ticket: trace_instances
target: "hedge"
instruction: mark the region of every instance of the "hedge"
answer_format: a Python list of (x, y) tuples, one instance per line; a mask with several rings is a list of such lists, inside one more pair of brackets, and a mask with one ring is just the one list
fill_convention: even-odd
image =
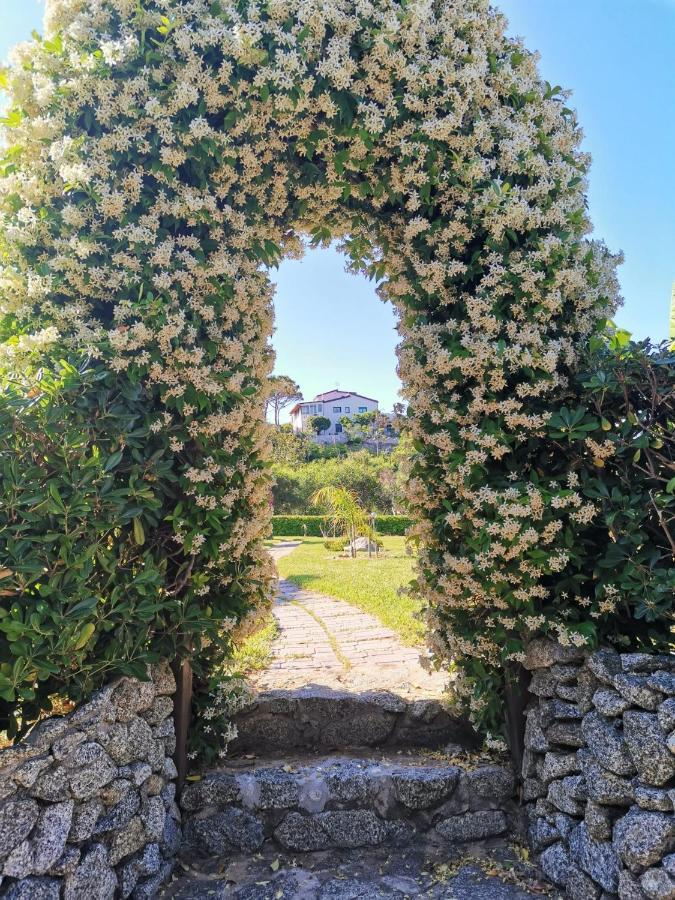
[[(273, 536), (303, 536), (303, 525), (307, 526), (307, 536), (322, 537), (321, 526), (326, 517), (316, 515), (276, 515), (272, 517)], [(413, 524), (413, 520), (409, 517), (398, 515), (383, 515), (375, 517), (375, 526), (376, 532), (382, 535), (390, 535), (403, 536), (408, 528)]]

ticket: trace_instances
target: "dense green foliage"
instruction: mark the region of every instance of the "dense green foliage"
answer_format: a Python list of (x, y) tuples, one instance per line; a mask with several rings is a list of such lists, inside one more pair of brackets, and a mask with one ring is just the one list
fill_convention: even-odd
[(323, 545), (327, 551), (342, 553), (347, 545), (348, 538), (345, 536), (335, 538), (331, 538), (324, 540)]
[(326, 416), (311, 416), (309, 420), (310, 427), (314, 433), (318, 435), (330, 428), (331, 422)]
[(403, 454), (395, 451), (390, 454), (374, 454), (366, 449), (326, 459), (317, 459), (306, 463), (286, 464), (275, 463), (271, 469), (274, 480), (273, 497), (275, 513), (304, 514), (312, 509), (310, 498), (319, 489), (326, 486), (343, 487), (353, 492), (365, 510), (384, 514), (399, 513), (403, 507), (404, 480), (401, 470)]
[(379, 515), (375, 517), (375, 528), (376, 532), (383, 535), (396, 536), (405, 536), (407, 530), (413, 524), (413, 520), (409, 517), (402, 515)]
[(174, 510), (178, 488), (165, 447), (150, 431), (147, 398), (142, 390), (98, 368), (77, 370), (63, 360), (52, 373), (44, 371), (37, 394), (7, 383), (0, 395), (0, 477), (4, 497), (0, 509), (0, 598), (0, 728), (13, 733), (48, 707), (50, 694), (67, 694), (75, 700), (87, 695), (106, 674), (117, 670), (145, 678), (146, 663), (163, 655), (171, 658), (180, 639), (207, 626), (198, 612), (175, 597), (184, 573), (167, 538), (171, 533), (165, 517)]
[[(554, 604), (571, 629), (583, 635), (590, 646), (611, 643), (623, 648), (653, 651), (673, 648), (675, 597), (675, 357), (666, 344), (655, 347), (646, 342), (634, 343), (621, 331), (609, 339), (595, 339), (580, 371), (571, 381), (564, 404), (550, 416), (545, 436), (521, 447), (514, 461), (541, 491), (572, 499), (577, 508), (592, 503), (593, 514), (563, 531), (565, 571), (551, 567), (552, 552), (543, 546), (533, 546), (527, 554), (531, 563), (548, 572), (547, 580)], [(498, 684), (478, 661), (467, 666), (477, 695), (485, 702), (483, 720), (494, 726), (501, 718)], [(467, 616), (455, 615), (452, 626), (469, 641), (478, 637)], [(531, 616), (538, 616), (537, 606), (531, 605)]]
[[(324, 516), (312, 515), (274, 515), (272, 518), (273, 536), (304, 536), (305, 532), (302, 525), (306, 525), (306, 536), (322, 537), (322, 526), (326, 531), (327, 521)], [(410, 517), (399, 515), (379, 515), (375, 517), (376, 534), (398, 536), (403, 536), (414, 521)]]
[[(301, 251), (304, 236), (319, 244), (339, 237), (352, 269), (373, 278), (399, 315), (399, 373), (409, 400), (408, 425), (414, 441), (405, 489), (420, 549), (417, 583), (436, 660), (499, 671), (504, 662), (518, 660), (529, 637), (546, 632), (581, 647), (604, 599), (587, 590), (588, 615), (576, 614), (553, 587), (576, 569), (567, 545), (588, 517), (568, 496), (575, 463), (548, 427), (591, 336), (601, 331), (616, 305), (615, 261), (602, 245), (591, 241), (585, 191), (589, 159), (580, 151), (581, 133), (564, 91), (540, 78), (535, 56), (506, 34), (506, 24), (486, 0), (428, 3), (275, 3), (259, 6), (221, 0), (56, 0), (48, 5), (47, 38), (22, 47), (4, 79), (10, 91), (6, 148), (0, 167), (0, 370), (32, 399), (61, 358), (89, 363), (105, 385), (139, 401), (130, 430), (147, 429), (143, 447), (131, 447), (125, 429), (109, 432), (100, 455), (115, 473), (114, 484), (78, 506), (63, 499), (106, 427), (106, 398), (84, 393), (83, 437), (66, 438), (62, 457), (44, 471), (11, 414), (6, 455), (41, 468), (60, 521), (29, 522), (30, 545), (79, 523), (83, 542), (109, 491), (128, 490), (136, 506), (106, 509), (101, 552), (40, 557), (48, 569), (28, 585), (13, 567), (6, 588), (20, 596), (1, 607), (29, 622), (45, 584), (57, 614), (77, 587), (59, 588), (64, 556), (108, 616), (114, 589), (141, 577), (156, 579), (151, 620), (124, 619), (151, 647), (205, 659), (245, 610), (266, 603), (271, 573), (263, 542), (269, 525), (266, 436), (262, 415), (273, 323), (269, 266)], [(63, 684), (81, 660), (56, 653), (53, 678)], [(102, 678), (115, 661), (103, 659), (92, 653), (90, 678)], [(15, 512), (6, 551), (11, 561), (22, 532)], [(99, 632), (90, 620), (74, 641), (74, 654)], [(11, 668), (30, 648), (12, 631)], [(470, 681), (459, 686), (477, 717), (482, 713)], [(131, 652), (123, 640), (108, 651), (121, 666)], [(365, 508), (394, 512), (372, 494), (359, 497)], [(70, 404), (56, 397), (61, 416), (70, 416)], [(36, 678), (49, 680), (41, 656)]]
[(551, 455), (564, 454), (578, 477), (581, 496), (596, 502), (598, 513), (591, 523), (569, 536), (571, 558), (578, 572), (556, 585), (558, 595), (565, 598), (579, 619), (584, 616), (575, 609), (574, 599), (590, 587), (605, 606), (603, 613), (585, 624), (595, 643), (608, 640), (624, 646), (660, 649), (672, 644), (675, 602), (675, 355), (664, 345), (653, 347), (648, 342), (632, 343), (620, 332), (609, 345), (597, 342), (583, 371), (575, 378), (567, 405), (549, 420), (549, 434), (556, 443)]
[(294, 432), (291, 426), (287, 424), (270, 430), (271, 459), (276, 464), (293, 466), (319, 459), (337, 459), (345, 456), (352, 452), (354, 448), (345, 443), (327, 444), (317, 442), (306, 432)]
[(325, 517), (316, 515), (273, 515), (272, 522), (273, 536), (303, 536), (322, 537), (322, 527), (325, 527), (326, 522)]

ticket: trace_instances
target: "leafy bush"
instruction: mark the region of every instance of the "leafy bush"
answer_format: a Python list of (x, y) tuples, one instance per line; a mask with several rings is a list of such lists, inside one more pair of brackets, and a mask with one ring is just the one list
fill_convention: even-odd
[(272, 518), (272, 526), (273, 536), (302, 536), (323, 537), (322, 528), (325, 523), (324, 517), (316, 515), (274, 515)]
[(367, 450), (361, 450), (331, 458), (321, 458), (301, 464), (276, 464), (272, 467), (274, 508), (277, 513), (303, 514), (312, 508), (310, 497), (319, 489), (326, 486), (343, 487), (353, 492), (364, 509), (390, 514), (400, 509), (403, 503), (403, 478), (401, 474), (401, 456), (397, 453), (376, 455)]
[(0, 559), (0, 729), (15, 735), (49, 706), (52, 694), (79, 700), (114, 672), (145, 677), (147, 662), (201, 646), (201, 635), (207, 636), (196, 673), (208, 670), (210, 656), (228, 648), (228, 630), (249, 606), (236, 590), (224, 600), (216, 596), (203, 606), (196, 600), (201, 579), (197, 580), (193, 602), (184, 587), (194, 557), (183, 558), (173, 539), (173, 521), (181, 516), (181, 490), (168, 445), (150, 427), (153, 415), (146, 391), (98, 367), (80, 367), (61, 360), (52, 371), (45, 367), (31, 389), (6, 381), (0, 392)]
[(413, 523), (413, 519), (409, 517), (400, 515), (382, 515), (375, 517), (375, 526), (376, 532), (383, 535), (404, 536)]
[(314, 433), (318, 435), (330, 428), (331, 422), (326, 416), (311, 416), (309, 420), (310, 427)]
[(166, 462), (143, 421), (141, 392), (115, 390), (103, 374), (78, 370), (63, 361), (54, 374), (44, 371), (36, 397), (8, 383), (0, 395), (0, 473), (4, 495), (0, 507), (0, 553), (4, 567), (0, 572), (0, 727), (13, 734), (18, 724), (11, 713), (17, 705), (28, 721), (48, 704), (47, 697), (66, 688), (73, 699), (85, 696), (102, 674), (116, 669), (143, 677), (145, 665), (152, 657), (147, 646), (148, 626), (155, 621), (166, 622), (170, 597), (160, 598), (158, 588), (164, 581), (167, 563), (153, 553), (154, 540), (145, 540), (159, 529), (162, 501), (150, 481), (164, 474)]
[[(590, 647), (609, 642), (625, 649), (653, 651), (672, 648), (675, 588), (675, 356), (665, 344), (632, 343), (624, 332), (593, 340), (580, 371), (570, 381), (562, 404), (549, 415), (545, 433), (520, 448), (512, 464), (528, 476), (532, 489), (541, 499), (541, 539), (527, 550), (525, 566), (539, 577), (546, 591), (540, 599), (524, 601), (507, 594), (512, 604), (529, 617), (529, 635), (546, 634), (559, 638), (560, 631), (551, 627), (551, 621), (563, 619), (566, 632)], [(477, 717), (491, 727), (499, 726), (501, 711), (498, 670), (467, 654), (458, 661), (470, 684)], [(481, 640), (488, 628), (486, 621), (461, 609), (448, 614), (455, 634), (468, 645)], [(494, 614), (502, 629), (490, 625), (508, 653), (517, 654), (528, 634), (510, 633), (510, 609)], [(513, 522), (522, 502), (514, 492), (510, 515)]]
[(342, 538), (328, 539), (324, 541), (324, 547), (328, 550), (334, 552), (342, 552), (345, 548), (348, 542), (348, 538), (344, 535)]
[[(316, 515), (274, 515), (272, 519), (273, 536), (304, 536), (303, 525), (306, 525), (306, 536), (323, 537), (322, 525), (325, 531), (325, 517)], [(412, 520), (408, 516), (375, 516), (375, 527), (376, 533), (384, 535), (404, 535), (407, 529), (412, 525)]]
[[(558, 456), (574, 474), (579, 495), (594, 504), (596, 513), (592, 520), (568, 537), (570, 562), (563, 578), (556, 583), (556, 595), (567, 604), (594, 645), (605, 640), (635, 649), (658, 650), (672, 645), (675, 598), (675, 355), (666, 344), (654, 347), (649, 342), (633, 343), (621, 332), (610, 343), (596, 342), (583, 370), (574, 381), (568, 404), (551, 417), (547, 426), (552, 439), (551, 462)], [(574, 605), (584, 598), (581, 609)]]

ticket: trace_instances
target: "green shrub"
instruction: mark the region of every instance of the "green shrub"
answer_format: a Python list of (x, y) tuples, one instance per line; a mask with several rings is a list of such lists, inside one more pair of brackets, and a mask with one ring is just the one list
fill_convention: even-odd
[[(531, 634), (559, 635), (547, 625), (552, 614), (563, 617), (569, 635), (579, 635), (588, 646), (610, 643), (621, 649), (656, 651), (672, 648), (675, 593), (675, 357), (666, 344), (632, 343), (624, 332), (594, 341), (579, 372), (570, 382), (564, 401), (548, 418), (546, 433), (521, 448), (512, 464), (528, 474), (532, 488), (543, 497), (542, 534), (549, 527), (549, 538), (528, 550), (529, 564), (544, 574), (545, 598), (528, 601), (527, 610), (532, 619)], [(498, 728), (501, 716), (498, 672), (483, 665), (482, 661), (465, 656), (459, 662), (473, 688), (474, 699), (485, 724)], [(485, 625), (462, 609), (447, 614), (455, 634), (468, 645), (479, 639)], [(565, 527), (550, 527), (566, 510), (570, 511)], [(505, 627), (501, 636), (508, 652), (515, 646)]]
[(208, 671), (211, 656), (230, 646), (221, 624), (244, 614), (248, 608), (236, 586), (228, 596), (210, 598), (203, 606), (183, 588), (190, 564), (176, 548), (171, 521), (181, 515), (181, 494), (169, 446), (149, 428), (153, 416), (145, 390), (95, 366), (79, 370), (64, 360), (42, 371), (37, 389), (6, 382), (0, 391), (0, 560), (0, 729), (15, 735), (49, 707), (52, 694), (79, 700), (113, 674), (125, 673), (145, 678), (147, 662), (163, 657), (171, 659), (190, 646), (199, 648), (202, 634), (210, 639), (195, 662), (197, 676)]
[(412, 518), (400, 515), (383, 515), (375, 517), (375, 526), (376, 532), (383, 535), (398, 536), (404, 536), (413, 523)]
[[(325, 517), (316, 515), (276, 515), (272, 517), (273, 536), (304, 536), (303, 525), (306, 525), (306, 536), (323, 537), (322, 525), (326, 531), (326, 522)], [(401, 516), (375, 516), (375, 529), (378, 534), (399, 536), (404, 535), (406, 531), (412, 524), (412, 518)]]
[[(166, 462), (143, 421), (141, 392), (119, 392), (93, 371), (80, 372), (63, 361), (54, 374), (43, 373), (37, 397), (8, 384), (0, 394), (0, 476), (3, 489), (0, 510), (0, 556), (3, 561), (0, 584), (0, 727), (14, 733), (18, 724), (11, 712), (16, 709), (27, 722), (48, 705), (48, 696), (66, 690), (74, 700), (86, 695), (105, 672), (115, 670), (143, 676), (145, 664), (158, 653), (148, 652), (149, 625), (166, 619), (172, 599), (158, 596), (168, 563), (153, 552), (163, 503), (150, 479), (163, 476)], [(98, 415), (93, 415), (94, 401), (98, 403)]]
[(344, 450), (328, 458), (318, 458), (303, 464), (291, 461), (274, 464), (271, 471), (274, 479), (273, 494), (274, 510), (280, 514), (303, 514), (312, 510), (311, 497), (318, 489), (326, 486), (343, 487), (355, 494), (361, 506), (369, 512), (373, 510), (387, 514), (401, 508), (403, 491), (403, 485), (399, 470), (401, 459), (398, 453), (376, 455), (367, 450), (348, 452)]
[[(584, 630), (595, 644), (608, 641), (625, 648), (656, 651), (672, 646), (675, 602), (675, 357), (666, 344), (654, 347), (649, 342), (633, 343), (621, 332), (610, 344), (597, 343), (573, 385), (570, 402), (549, 420), (549, 435), (555, 443), (551, 451), (551, 463), (559, 453), (578, 478), (578, 493), (597, 509), (594, 518), (568, 537), (570, 564), (555, 586), (556, 598), (565, 599), (575, 619), (583, 620)], [(575, 606), (582, 597), (592, 600), (589, 606)]]
[(322, 526), (325, 522), (324, 517), (307, 515), (306, 516), (296, 515), (276, 515), (272, 517), (272, 527), (274, 536), (303, 536), (322, 537)]
[(324, 547), (328, 550), (334, 552), (342, 552), (348, 544), (348, 539), (345, 535), (344, 537), (333, 539), (328, 539), (324, 541)]

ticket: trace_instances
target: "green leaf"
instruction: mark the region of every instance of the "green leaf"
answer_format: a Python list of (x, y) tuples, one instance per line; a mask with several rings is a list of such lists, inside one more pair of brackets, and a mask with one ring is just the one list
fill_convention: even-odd
[(105, 464), (104, 469), (105, 472), (108, 472), (117, 467), (123, 456), (123, 451), (124, 450), (120, 449), (109, 456)]
[(81, 629), (73, 647), (74, 650), (80, 650), (89, 642), (95, 631), (95, 625), (92, 623), (87, 623)]
[(142, 522), (139, 517), (134, 517), (133, 522), (133, 533), (136, 544), (140, 546), (144, 544), (145, 540), (145, 534)]
[(52, 498), (57, 504), (61, 509), (66, 509), (58, 487), (56, 481), (50, 481), (48, 485), (48, 489), (49, 493)]

